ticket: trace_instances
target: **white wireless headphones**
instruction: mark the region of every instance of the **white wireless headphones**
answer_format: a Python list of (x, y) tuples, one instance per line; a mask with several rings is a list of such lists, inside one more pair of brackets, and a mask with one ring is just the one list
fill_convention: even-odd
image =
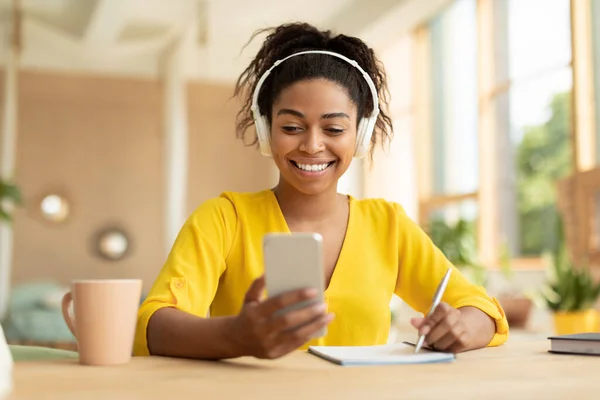
[(259, 80), (254, 91), (251, 108), (253, 115), (256, 131), (260, 147), (261, 153), (266, 156), (271, 156), (270, 139), (270, 129), (267, 117), (260, 114), (258, 103), (258, 99), (261, 87), (266, 79), (274, 68), (288, 59), (299, 55), (308, 54), (327, 54), (342, 59), (358, 69), (367, 83), (371, 91), (373, 102), (373, 111), (369, 117), (361, 118), (358, 126), (356, 146), (354, 157), (361, 158), (367, 155), (369, 149), (371, 138), (379, 112), (379, 105), (377, 91), (375, 86), (371, 78), (360, 66), (357, 62), (337, 53), (323, 50), (312, 50), (295, 53), (275, 62), (273, 66), (264, 73)]

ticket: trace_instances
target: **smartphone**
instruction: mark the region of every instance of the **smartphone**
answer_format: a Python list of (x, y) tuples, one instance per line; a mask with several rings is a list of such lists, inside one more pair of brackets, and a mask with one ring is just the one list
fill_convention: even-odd
[[(263, 236), (263, 248), (267, 297), (273, 297), (291, 291), (307, 288), (313, 288), (317, 290), (317, 296), (313, 299), (295, 304), (280, 311), (282, 313), (305, 307), (315, 303), (324, 301), (323, 241), (321, 235), (317, 233), (273, 233)], [(325, 327), (313, 336), (313, 338), (325, 336), (326, 332)]]

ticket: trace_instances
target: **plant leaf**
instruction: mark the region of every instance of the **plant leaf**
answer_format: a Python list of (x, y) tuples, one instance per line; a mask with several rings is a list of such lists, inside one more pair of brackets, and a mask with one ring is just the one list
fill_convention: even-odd
[(22, 204), (22, 197), (21, 192), (17, 185), (10, 183), (0, 181), (0, 200), (4, 200), (7, 199), (11, 201), (16, 204)]
[(4, 220), (8, 222), (12, 222), (12, 218), (10, 214), (8, 214), (1, 206), (0, 209), (0, 220)]

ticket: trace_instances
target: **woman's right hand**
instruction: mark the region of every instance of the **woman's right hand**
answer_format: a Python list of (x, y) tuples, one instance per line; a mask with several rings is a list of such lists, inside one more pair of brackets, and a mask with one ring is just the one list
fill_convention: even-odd
[(331, 322), (333, 318), (333, 314), (328, 314), (324, 303), (312, 304), (306, 307), (284, 313), (276, 313), (281, 309), (303, 301), (313, 299), (318, 293), (313, 289), (306, 289), (289, 292), (264, 300), (260, 299), (265, 287), (265, 279), (263, 275), (254, 281), (246, 294), (243, 307), (240, 313), (233, 321), (230, 338), (241, 354), (253, 356), (258, 358), (275, 359), (290, 353), (310, 340), (311, 336)]

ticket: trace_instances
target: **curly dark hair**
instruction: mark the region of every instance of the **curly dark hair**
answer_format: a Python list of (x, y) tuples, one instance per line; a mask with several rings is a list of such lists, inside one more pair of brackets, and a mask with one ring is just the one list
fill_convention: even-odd
[[(254, 124), (251, 108), (253, 92), (259, 79), (276, 61), (295, 53), (306, 50), (326, 50), (338, 53), (356, 61), (372, 79), (378, 92), (380, 111), (371, 140), (370, 152), (372, 156), (375, 146), (379, 143), (383, 145), (391, 140), (393, 133), (392, 121), (387, 113), (389, 95), (385, 71), (382, 64), (376, 57), (373, 50), (360, 39), (341, 34), (335, 35), (330, 30), (322, 31), (307, 23), (291, 23), (272, 28), (262, 29), (255, 32), (250, 39), (249, 44), (258, 34), (269, 33), (262, 46), (254, 58), (238, 78), (233, 96), (242, 96), (244, 103), (237, 116), (236, 133), (248, 146), (256, 145), (258, 141), (256, 134), (249, 142), (246, 138), (247, 130)], [(358, 109), (358, 120), (371, 114), (374, 107), (368, 84), (357, 69), (343, 60), (323, 54), (308, 54), (301, 57), (291, 58), (273, 70), (270, 76), (264, 82), (258, 98), (258, 104), (261, 114), (265, 115), (271, 123), (271, 107), (283, 89), (299, 81), (317, 78), (323, 78), (337, 83), (346, 88), (350, 97)]]

